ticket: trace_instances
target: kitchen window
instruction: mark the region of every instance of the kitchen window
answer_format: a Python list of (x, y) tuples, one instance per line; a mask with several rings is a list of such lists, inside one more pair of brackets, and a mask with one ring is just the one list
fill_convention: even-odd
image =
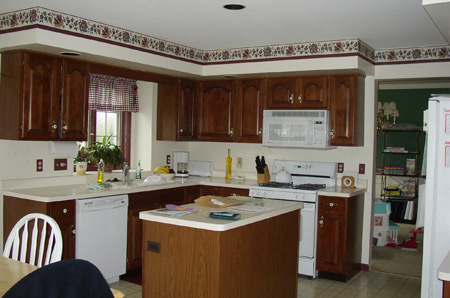
[(139, 112), (137, 88), (136, 81), (124, 78), (115, 77), (98, 74), (90, 74), (89, 99), (89, 133), (88, 146), (95, 142), (101, 142), (104, 137), (111, 136), (111, 141), (116, 144), (122, 146), (124, 159), (125, 161), (130, 162), (131, 142), (131, 122), (132, 112)]

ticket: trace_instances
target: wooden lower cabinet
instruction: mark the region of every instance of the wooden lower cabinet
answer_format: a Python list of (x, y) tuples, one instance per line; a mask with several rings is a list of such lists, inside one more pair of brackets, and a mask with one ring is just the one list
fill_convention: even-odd
[[(134, 193), (129, 193), (129, 199), (127, 233), (127, 271), (140, 269), (142, 265), (142, 222), (139, 218), (139, 213), (143, 211), (162, 208), (167, 204), (172, 204), (181, 205), (194, 202), (194, 200), (200, 196), (209, 194), (225, 196), (234, 195), (248, 195), (248, 189), (233, 188), (210, 186), (190, 186)], [(48, 215), (55, 219), (61, 229), (63, 240), (63, 252), (62, 259), (71, 259), (75, 258), (75, 225), (76, 209), (75, 200), (48, 203), (29, 200), (6, 196), (4, 196), (4, 222), (3, 226), (4, 244), (15, 223), (21, 219), (24, 215), (36, 212)]]
[(4, 238), (4, 244), (10, 232), (16, 223), (24, 216), (30, 213), (40, 213), (45, 214), (55, 219), (61, 229), (63, 241), (63, 248), (62, 259), (71, 259), (75, 258), (75, 200), (71, 200), (58, 202), (48, 203), (29, 200), (6, 196), (4, 196), (4, 210), (3, 214), (4, 218), (3, 232)]
[(328, 278), (344, 281), (347, 281), (360, 271), (361, 265), (362, 234), (363, 216), (363, 208), (364, 198), (362, 194), (352, 197), (343, 197), (319, 196), (318, 218), (317, 257), (316, 264), (316, 268), (319, 272), (319, 277)]

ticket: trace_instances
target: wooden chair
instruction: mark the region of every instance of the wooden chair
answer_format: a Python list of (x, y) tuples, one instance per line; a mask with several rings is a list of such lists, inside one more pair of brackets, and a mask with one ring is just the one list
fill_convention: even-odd
[[(37, 213), (32, 213), (25, 216), (17, 222), (11, 231), (7, 239), (4, 249), (3, 256), (9, 258), (36, 266), (41, 267), (61, 260), (63, 244), (61, 231), (58, 225), (54, 219), (46, 215)], [(31, 238), (27, 229), (32, 229), (31, 234)]]

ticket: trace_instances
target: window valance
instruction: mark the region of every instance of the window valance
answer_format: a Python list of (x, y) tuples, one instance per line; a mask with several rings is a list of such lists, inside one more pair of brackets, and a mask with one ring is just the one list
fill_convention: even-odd
[(138, 112), (139, 110), (137, 88), (136, 80), (129, 79), (98, 74), (90, 74), (89, 99), (89, 105), (88, 103), (89, 110), (109, 111), (118, 112)]

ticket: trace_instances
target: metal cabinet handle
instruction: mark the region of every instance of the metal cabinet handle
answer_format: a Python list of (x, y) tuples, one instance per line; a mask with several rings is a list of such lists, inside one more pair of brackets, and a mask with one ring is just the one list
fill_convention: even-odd
[(289, 98), (290, 103), (293, 104), (294, 102), (294, 96), (292, 93), (291, 96)]
[(329, 203), (330, 208), (331, 207), (338, 206), (338, 204), (336, 203)]
[(61, 211), (65, 214), (67, 214), (68, 210), (65, 208)]
[(179, 132), (181, 132), (182, 134), (183, 130), (182, 127), (181, 129), (180, 127)]
[(331, 129), (330, 134), (331, 138), (334, 139), (335, 137), (334, 133), (334, 129)]
[(58, 126), (54, 120), (52, 123), (51, 129), (52, 127), (52, 132), (55, 132), (57, 130)]
[(258, 134), (260, 137), (262, 134), (262, 129), (259, 129)]
[(302, 97), (301, 93), (298, 97), (299, 102), (301, 105), (302, 101)]
[(72, 235), (76, 235), (76, 230), (73, 224), (71, 227), (72, 231)]
[(232, 128), (230, 128), (229, 134), (232, 138), (233, 137), (234, 131), (234, 129)]
[(324, 219), (324, 218), (322, 215), (319, 221), (319, 224), (321, 228), (323, 227)]

